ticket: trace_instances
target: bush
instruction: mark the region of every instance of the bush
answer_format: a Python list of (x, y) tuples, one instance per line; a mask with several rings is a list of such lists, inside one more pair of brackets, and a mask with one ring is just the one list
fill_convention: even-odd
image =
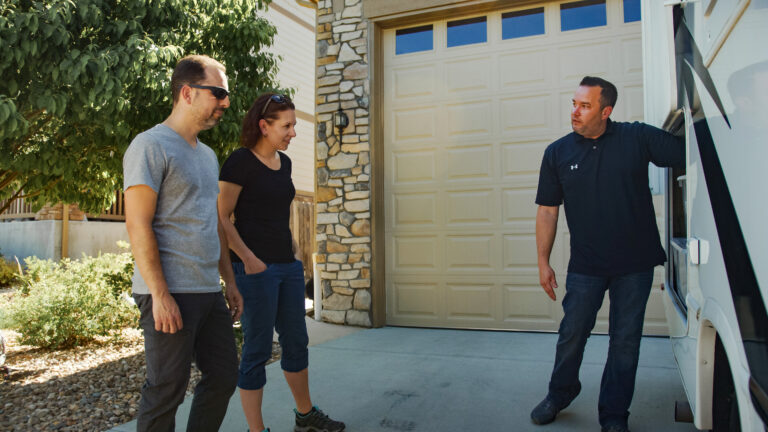
[(10, 286), (18, 281), (18, 269), (16, 265), (6, 260), (0, 252), (0, 288), (5, 288)]
[(97, 257), (84, 257), (79, 260), (64, 259), (57, 263), (32, 257), (25, 260), (26, 272), (21, 278), (21, 285), (0, 320), (5, 325), (21, 334), (20, 343), (55, 349), (71, 347), (86, 344), (99, 336), (120, 337), (120, 330), (128, 326), (137, 326), (138, 310), (129, 300), (133, 265), (131, 253), (117, 254), (103, 254)]

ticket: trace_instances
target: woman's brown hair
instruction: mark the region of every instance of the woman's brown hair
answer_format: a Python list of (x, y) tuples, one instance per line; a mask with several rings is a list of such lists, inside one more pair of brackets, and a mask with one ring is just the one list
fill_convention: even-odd
[(260, 119), (264, 119), (270, 124), (279, 117), (279, 113), (288, 109), (295, 110), (295, 106), (291, 100), (286, 96), (275, 93), (265, 93), (258, 97), (247, 113), (243, 121), (241, 136), (241, 146), (251, 149), (256, 145), (262, 134), (259, 124)]

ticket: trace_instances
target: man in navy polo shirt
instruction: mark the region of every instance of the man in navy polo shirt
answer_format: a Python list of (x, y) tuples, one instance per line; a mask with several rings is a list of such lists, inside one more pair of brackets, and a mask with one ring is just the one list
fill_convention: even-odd
[(586, 341), (593, 327), (607, 289), (610, 299), (610, 340), (608, 356), (602, 379), (598, 409), (603, 432), (628, 431), (627, 421), (634, 388), (645, 309), (653, 278), (653, 268), (667, 260), (661, 245), (649, 186), (648, 167), (649, 161), (661, 167), (682, 167), (685, 162), (685, 148), (679, 139), (657, 128), (641, 123), (618, 123), (609, 119), (617, 98), (617, 88), (608, 81), (594, 77), (584, 77), (574, 95), (571, 119), (573, 132), (549, 145), (543, 157), (536, 200), (537, 205), (536, 234), (540, 284), (552, 300), (557, 299), (553, 290), (559, 286), (549, 260), (555, 237), (560, 203), (564, 205), (571, 241), (571, 253), (563, 302), (564, 316), (560, 324), (555, 363), (546, 397), (530, 414), (535, 424), (549, 424), (580, 392), (579, 370)]

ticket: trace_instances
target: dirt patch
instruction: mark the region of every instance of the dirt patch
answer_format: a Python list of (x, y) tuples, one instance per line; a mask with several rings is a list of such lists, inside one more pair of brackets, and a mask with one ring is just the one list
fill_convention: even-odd
[[(18, 334), (8, 330), (0, 330), (6, 339), (6, 365), (9, 369), (9, 376), (0, 378), (0, 430), (17, 431), (103, 431), (135, 419), (146, 370), (144, 356), (143, 336), (140, 330), (126, 328), (123, 332), (121, 341), (103, 340), (87, 346), (66, 350), (48, 351), (17, 344)], [(200, 377), (200, 372), (194, 367), (186, 394), (190, 397)], [(280, 357), (279, 346), (273, 346), (272, 363)]]

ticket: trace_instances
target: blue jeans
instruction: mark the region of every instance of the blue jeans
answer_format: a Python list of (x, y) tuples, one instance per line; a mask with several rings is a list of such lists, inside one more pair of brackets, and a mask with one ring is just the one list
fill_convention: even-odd
[(566, 282), (566, 294), (562, 303), (565, 314), (560, 326), (554, 367), (549, 385), (549, 397), (558, 407), (565, 407), (577, 396), (581, 389), (579, 374), (586, 342), (595, 324), (596, 315), (602, 303), (605, 291), (608, 290), (610, 299), (609, 326), (610, 339), (608, 356), (602, 377), (598, 408), (600, 424), (604, 426), (617, 424), (626, 426), (634, 390), (644, 316), (653, 278), (653, 269), (614, 277), (600, 277), (574, 273), (569, 273)]
[(272, 353), (273, 329), (278, 333), (282, 350), (281, 367), (286, 372), (299, 372), (308, 367), (308, 337), (305, 319), (303, 264), (297, 260), (291, 263), (270, 263), (265, 271), (255, 274), (245, 274), (243, 263), (233, 263), (236, 282), (244, 301), (244, 309), (241, 318), (244, 336), (238, 382), (238, 387), (247, 390), (259, 390), (266, 384), (265, 366)]

